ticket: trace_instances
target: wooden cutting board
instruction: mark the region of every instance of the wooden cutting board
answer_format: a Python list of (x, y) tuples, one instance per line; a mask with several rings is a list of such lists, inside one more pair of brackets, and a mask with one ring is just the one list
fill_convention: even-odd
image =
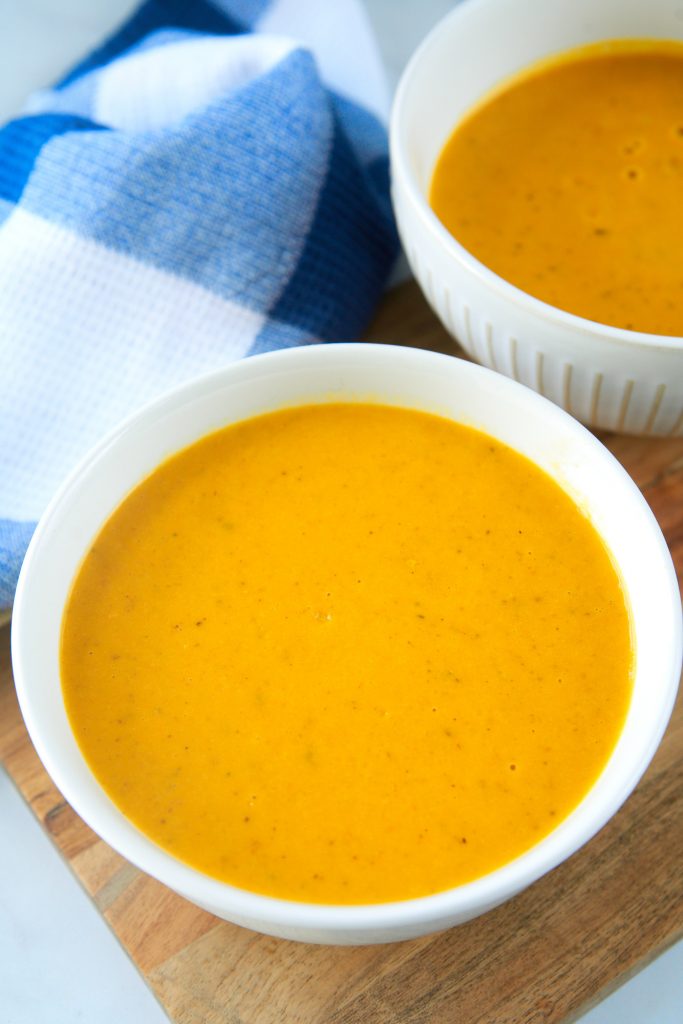
[[(0, 629), (0, 757), (34, 811), (176, 1024), (447, 1024), (535, 1024), (571, 1021), (683, 934), (683, 706), (680, 700), (657, 756), (635, 793), (607, 827), (574, 857), (507, 904), (474, 921), (438, 935), (392, 945), (348, 948), (318, 947), (264, 937), (221, 921), (198, 909), (144, 875), (108, 847), (71, 811), (44, 771), (25, 732), (14, 694), (9, 657), (9, 628)], [(602, 439), (636, 480), (662, 526), (680, 574), (683, 569), (683, 439), (643, 439), (609, 436)], [(453, 353), (457, 351), (412, 283), (389, 294), (367, 338), (402, 343)]]

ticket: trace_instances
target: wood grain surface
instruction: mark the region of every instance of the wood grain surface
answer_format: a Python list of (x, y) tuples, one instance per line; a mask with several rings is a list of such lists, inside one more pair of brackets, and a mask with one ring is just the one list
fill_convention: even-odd
[[(40, 764), (24, 728), (12, 685), (8, 626), (0, 630), (0, 756), (19, 789), (176, 1024), (478, 1024), (552, 1024), (571, 1021), (683, 934), (683, 881), (679, 864), (683, 847), (683, 707), (680, 699), (661, 747), (639, 787), (614, 819), (579, 853), (507, 904), (468, 924), (423, 939), (384, 946), (343, 948), (313, 946), (268, 938), (218, 920), (183, 900), (127, 863), (92, 832), (62, 798)], [(634, 478), (656, 514), (673, 553), (679, 576), (683, 570), (683, 441), (609, 436), (602, 438)], [(367, 338), (408, 344), (453, 353), (457, 351), (411, 283), (389, 295)]]

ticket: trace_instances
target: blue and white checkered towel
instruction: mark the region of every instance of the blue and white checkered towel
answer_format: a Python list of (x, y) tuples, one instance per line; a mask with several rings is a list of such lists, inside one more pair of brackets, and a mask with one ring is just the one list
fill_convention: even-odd
[(385, 120), (387, 102), (379, 60), (363, 11), (354, 0), (148, 0), (126, 25), (54, 88), (32, 98), (26, 115), (0, 129), (0, 608), (10, 606), (19, 569), (34, 524), (62, 478), (93, 443), (134, 408), (181, 381), (251, 353), (310, 342), (356, 338), (367, 323), (396, 255), (397, 243), (389, 202)]

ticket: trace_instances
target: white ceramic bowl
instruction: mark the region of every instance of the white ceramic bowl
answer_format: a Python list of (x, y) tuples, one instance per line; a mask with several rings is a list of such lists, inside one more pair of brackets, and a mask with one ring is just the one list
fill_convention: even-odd
[[(637, 488), (609, 452), (574, 419), (528, 389), (474, 364), (429, 352), (385, 346), (344, 344), (293, 349), (254, 357), (182, 387), (136, 414), (93, 450), (62, 487), (39, 524), (22, 569), (13, 615), (12, 652), (18, 696), (29, 732), (44, 765), (68, 801), (95, 831), (128, 859), (187, 898), (219, 916), (266, 933), (305, 941), (356, 944), (403, 939), (442, 929), (481, 914), (521, 890), (567, 857), (600, 829), (630, 793), (653, 755), (669, 717), (679, 678), (681, 651), (681, 620), (678, 589), (669, 553), (655, 520)], [(206, 876), (176, 860), (134, 828), (105, 795), (88, 768), (73, 737), (65, 711), (59, 677), (60, 624), (67, 595), (79, 563), (104, 521), (133, 487), (170, 454), (223, 425), (286, 405), (343, 400), (373, 400), (437, 413), (481, 429), (527, 456), (548, 472), (587, 510), (618, 564), (632, 609), (637, 665), (634, 693), (624, 730), (604, 772), (579, 807), (546, 838), (521, 857), (479, 880), (430, 897), (389, 904), (358, 906), (322, 906), (283, 901), (240, 890)]]
[(677, 0), (466, 0), (438, 24), (414, 55), (402, 77), (393, 107), (390, 134), (393, 200), (400, 233), (410, 265), (424, 293), (445, 327), (475, 359), (528, 385), (592, 426), (638, 434), (677, 435), (683, 434), (683, 340), (608, 327), (559, 310), (522, 292), (486, 268), (452, 237), (429, 207), (426, 197), (436, 159), (459, 119), (491, 88), (514, 73), (551, 54), (601, 40), (622, 37), (683, 39), (683, 21)]

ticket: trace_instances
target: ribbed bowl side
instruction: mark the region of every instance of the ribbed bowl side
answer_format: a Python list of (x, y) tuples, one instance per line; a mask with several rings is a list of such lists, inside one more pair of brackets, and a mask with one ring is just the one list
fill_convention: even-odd
[(413, 200), (402, 184), (400, 173), (394, 175), (393, 198), (399, 231), (410, 266), (421, 288), (445, 328), (475, 360), (530, 387), (592, 427), (645, 436), (679, 436), (683, 434), (683, 353), (675, 349), (614, 341), (591, 329), (587, 321), (581, 330), (528, 310), (502, 293), (455, 256), (415, 210)]

